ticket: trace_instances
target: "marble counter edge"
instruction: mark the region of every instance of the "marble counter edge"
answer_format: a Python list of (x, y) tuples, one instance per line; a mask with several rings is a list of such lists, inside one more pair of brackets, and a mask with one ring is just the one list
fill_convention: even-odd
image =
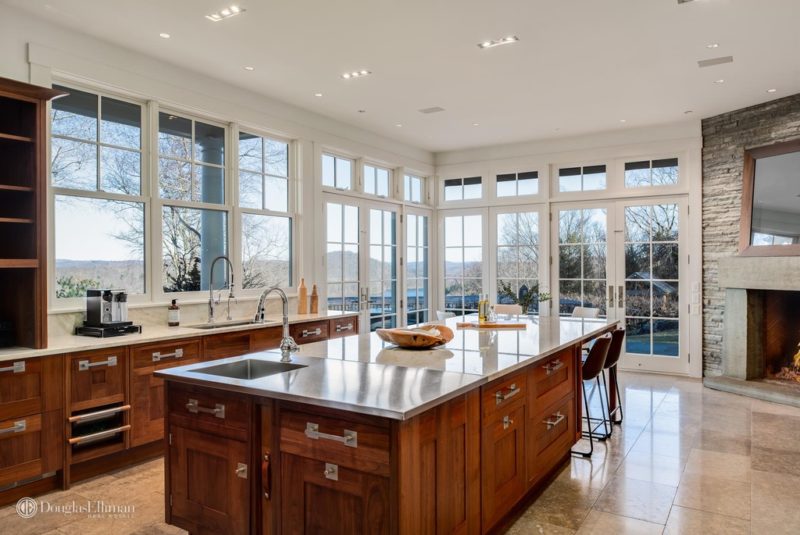
[[(40, 349), (20, 348), (0, 348), (0, 362), (15, 360), (23, 360), (39, 357), (117, 347), (139, 345), (164, 341), (181, 340), (212, 335), (274, 327), (281, 325), (281, 319), (271, 316), (265, 324), (252, 324), (236, 325), (211, 329), (198, 329), (187, 326), (171, 327), (161, 325), (153, 326), (144, 325), (142, 334), (133, 334), (104, 338), (97, 338), (74, 335), (66, 335), (55, 337), (49, 341), (48, 347)], [(334, 312), (321, 314), (290, 315), (290, 324), (358, 316), (358, 312), (349, 313)]]

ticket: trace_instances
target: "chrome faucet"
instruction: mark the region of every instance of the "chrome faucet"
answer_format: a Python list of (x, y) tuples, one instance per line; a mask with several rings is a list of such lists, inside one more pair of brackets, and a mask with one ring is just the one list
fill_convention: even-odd
[(208, 323), (212, 325), (215, 321), (215, 306), (219, 301), (215, 303), (213, 294), (214, 272), (214, 267), (219, 260), (223, 260), (227, 262), (230, 270), (230, 274), (229, 293), (227, 303), (227, 320), (230, 321), (232, 319), (230, 309), (230, 303), (232, 299), (236, 299), (234, 295), (234, 283), (233, 266), (230, 260), (227, 256), (218, 256), (211, 263), (209, 283)]
[(264, 324), (265, 320), (265, 304), (267, 296), (274, 291), (278, 293), (282, 300), (283, 326), (283, 330), (282, 339), (280, 344), (281, 356), (281, 362), (291, 362), (291, 354), (295, 352), (299, 351), (299, 347), (289, 333), (288, 304), (288, 299), (284, 291), (279, 286), (274, 286), (265, 290), (261, 295), (254, 319), (254, 323)]

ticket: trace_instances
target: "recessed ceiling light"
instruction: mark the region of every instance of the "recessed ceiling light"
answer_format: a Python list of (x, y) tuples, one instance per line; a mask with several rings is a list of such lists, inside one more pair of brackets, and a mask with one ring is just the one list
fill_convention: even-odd
[(773, 93), (777, 92), (777, 89), (773, 88), (771, 88), (767, 90), (767, 93)]
[(706, 45), (706, 48), (711, 49), (715, 49), (719, 47), (719, 44), (717, 43), (710, 43)]
[(726, 81), (723, 79), (719, 79), (714, 81), (715, 84), (722, 84)]
[(515, 43), (520, 39), (516, 36), (511, 35), (502, 38), (489, 41), (488, 40), (477, 44), (478, 48), (485, 49), (492, 48), (498, 46)]
[(248, 71), (253, 71), (256, 69), (252, 66), (245, 66), (244, 69)]
[(371, 71), (366, 70), (362, 69), (362, 70), (343, 73), (341, 76), (343, 79), (347, 79), (363, 77), (372, 74)]
[(172, 36), (168, 33), (160, 33), (159, 36), (160, 37), (164, 39), (168, 39)]
[(394, 125), (398, 128), (402, 128), (403, 125), (400, 123), (398, 123)]
[(477, 123), (472, 123), (472, 126), (475, 127), (479, 126), (479, 123), (475, 122)]
[(323, 93), (318, 92), (314, 94), (315, 97), (319, 97), (318, 98), (323, 96)]
[(205, 18), (213, 22), (218, 22), (232, 17), (242, 13), (246, 10), (236, 5), (232, 5), (227, 7), (223, 8), (217, 12), (206, 15)]
[(628, 121), (625, 119), (620, 119), (619, 122), (621, 123), (625, 123)]

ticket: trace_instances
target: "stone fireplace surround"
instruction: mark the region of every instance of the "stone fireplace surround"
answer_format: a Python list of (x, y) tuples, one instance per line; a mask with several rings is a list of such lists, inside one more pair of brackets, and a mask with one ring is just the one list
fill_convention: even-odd
[[(764, 376), (764, 354), (766, 345), (764, 323), (764, 290), (791, 291), (800, 291), (800, 257), (755, 257), (733, 256), (718, 259), (719, 285), (725, 292), (722, 351), (723, 375), (705, 376), (704, 383), (707, 387), (771, 401), (800, 407), (800, 388), (757, 381)], [(797, 328), (800, 329), (800, 309), (795, 315)]]

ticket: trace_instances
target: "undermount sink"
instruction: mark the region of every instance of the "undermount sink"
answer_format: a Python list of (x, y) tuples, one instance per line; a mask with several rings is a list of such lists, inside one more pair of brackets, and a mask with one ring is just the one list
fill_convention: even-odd
[(256, 359), (246, 359), (238, 361), (224, 364), (214, 365), (202, 368), (191, 370), (196, 373), (201, 373), (214, 375), (237, 379), (251, 380), (298, 369), (303, 368), (308, 366), (297, 364), (267, 361)]
[(237, 321), (232, 321), (216, 323), (210, 323), (194, 325), (188, 326), (188, 328), (207, 330), (223, 328), (239, 326), (246, 325), (255, 324), (256, 322), (252, 320), (241, 320)]

